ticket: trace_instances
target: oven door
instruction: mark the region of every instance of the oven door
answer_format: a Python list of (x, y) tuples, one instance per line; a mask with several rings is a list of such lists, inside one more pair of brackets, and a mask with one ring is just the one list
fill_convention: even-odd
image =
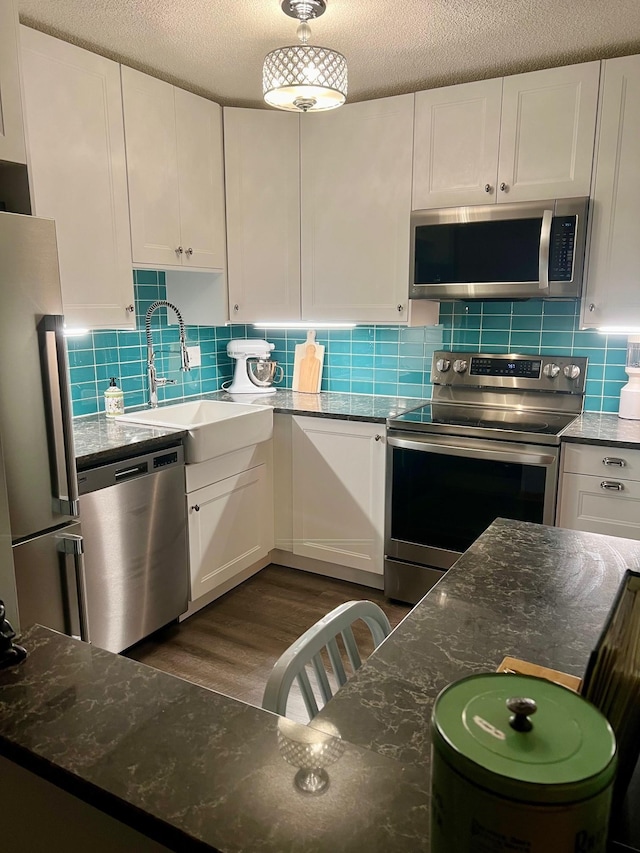
[(442, 570), (448, 569), (455, 561), (496, 518), (501, 517), (553, 525), (558, 473), (558, 448), (495, 440), (474, 439), (391, 431), (388, 436), (385, 536), (386, 559)]

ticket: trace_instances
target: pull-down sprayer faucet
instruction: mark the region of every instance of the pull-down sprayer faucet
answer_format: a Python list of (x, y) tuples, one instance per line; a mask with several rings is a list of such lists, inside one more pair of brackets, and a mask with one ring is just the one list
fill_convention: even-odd
[(153, 349), (151, 326), (151, 317), (156, 310), (161, 307), (171, 308), (177, 316), (179, 323), (180, 351), (181, 355), (181, 371), (190, 371), (188, 351), (186, 345), (184, 322), (179, 309), (173, 304), (165, 300), (157, 300), (150, 305), (146, 313), (145, 322), (145, 327), (147, 347), (147, 368), (149, 399), (149, 406), (153, 408), (157, 407), (158, 403), (157, 388), (172, 384), (176, 384), (176, 380), (172, 380), (157, 376), (154, 360), (155, 356)]

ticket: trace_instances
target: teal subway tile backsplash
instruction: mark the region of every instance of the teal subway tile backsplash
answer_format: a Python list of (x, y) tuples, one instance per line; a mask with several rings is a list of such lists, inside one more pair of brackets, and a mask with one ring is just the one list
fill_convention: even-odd
[[(620, 388), (625, 384), (626, 337), (579, 330), (579, 301), (553, 302), (533, 300), (521, 302), (489, 302), (441, 303), (438, 327), (361, 326), (351, 329), (317, 329), (317, 342), (326, 346), (322, 390), (419, 398), (431, 397), (430, 373), (432, 354), (437, 349), (467, 350), (476, 352), (578, 355), (589, 357), (585, 403), (586, 411), (618, 412)], [(137, 331), (99, 331), (68, 339), (71, 386), (74, 416), (104, 411), (104, 393), (110, 376), (116, 376), (124, 392), (127, 409), (147, 402), (145, 317), (148, 307), (157, 299), (166, 299), (165, 272), (150, 270), (134, 271)], [(185, 374), (179, 370), (178, 327), (167, 323), (166, 309), (159, 309), (152, 317), (152, 334), (158, 374), (176, 380), (176, 385), (158, 389), (159, 400), (174, 400), (219, 390), (232, 377), (233, 363), (225, 352), (229, 338), (263, 337), (276, 345), (272, 355), (284, 369), (283, 387), (291, 387), (296, 346), (306, 339), (306, 330), (260, 329), (242, 325), (224, 327), (186, 326), (187, 344), (201, 347), (202, 365)]]

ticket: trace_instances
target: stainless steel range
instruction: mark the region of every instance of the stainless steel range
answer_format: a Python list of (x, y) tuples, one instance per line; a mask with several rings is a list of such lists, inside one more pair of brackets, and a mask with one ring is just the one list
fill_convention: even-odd
[(435, 352), (432, 366), (433, 401), (387, 421), (387, 481), (385, 535), (385, 593), (388, 597), (412, 603), (417, 602), (497, 516), (554, 525), (560, 436), (582, 411), (587, 359), (577, 357), (451, 352)]

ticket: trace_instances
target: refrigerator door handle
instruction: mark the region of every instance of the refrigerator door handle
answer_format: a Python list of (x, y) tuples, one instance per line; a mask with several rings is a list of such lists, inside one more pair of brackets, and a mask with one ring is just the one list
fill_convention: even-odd
[(45, 315), (39, 324), (41, 358), (47, 405), (47, 414), (53, 494), (53, 507), (56, 512), (74, 517), (79, 519), (79, 504), (73, 433), (72, 410), (69, 385), (66, 346), (64, 335), (64, 318), (60, 315)]
[[(58, 549), (64, 556), (65, 560), (72, 556), (77, 595), (79, 635), (77, 638), (86, 642), (90, 642), (90, 635), (87, 614), (86, 578), (84, 556), (84, 541), (82, 535), (69, 534), (58, 538)], [(69, 611), (71, 607), (71, 595), (67, 604)]]

